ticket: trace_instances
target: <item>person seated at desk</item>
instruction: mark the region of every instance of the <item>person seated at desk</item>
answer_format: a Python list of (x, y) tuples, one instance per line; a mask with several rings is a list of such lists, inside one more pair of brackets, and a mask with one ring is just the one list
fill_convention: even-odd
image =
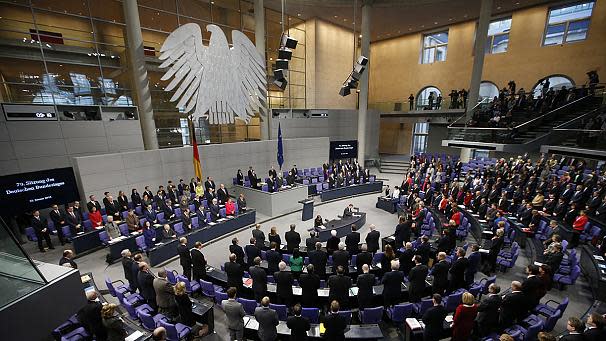
[(238, 198), (237, 200), (238, 210), (238, 214), (241, 214), (247, 211), (247, 205), (246, 200), (243, 193), (240, 193)]
[(173, 206), (172, 207), (173, 203), (171, 199), (167, 199), (166, 201), (162, 201), (159, 207), (158, 207), (164, 214), (164, 220), (170, 221), (174, 219), (175, 218), (175, 214)]
[(182, 222), (182, 226), (185, 233), (191, 232), (192, 228), (193, 228), (191, 215), (190, 211), (188, 207), (184, 207), (182, 211), (181, 218)]
[(107, 218), (107, 222), (104, 227), (107, 234), (110, 240), (117, 238), (121, 235), (120, 230), (117, 224), (115, 223), (112, 215), (108, 215)]
[(68, 206), (67, 209), (65, 216), (65, 223), (68, 225), (73, 236), (75, 236), (77, 233), (82, 231), (82, 220), (81, 216), (74, 212), (74, 207), (72, 206)]
[(204, 205), (200, 204), (197, 208), (195, 213), (198, 218), (198, 221), (201, 227), (202, 223), (207, 222), (207, 218)]
[(229, 216), (234, 216), (236, 212), (235, 211), (235, 205), (232, 199), (230, 198), (229, 197), (225, 203), (226, 215)]
[(152, 224), (157, 224), (158, 222), (157, 215), (155, 211), (151, 205), (147, 205), (145, 210), (144, 213), (144, 217), (146, 218), (147, 222), (149, 222)]
[(78, 268), (77, 264), (73, 261), (74, 255), (73, 251), (71, 250), (68, 249), (64, 250), (63, 255), (59, 262), (60, 267), (61, 266), (68, 266), (72, 268), (77, 269)]
[(295, 183), (296, 178), (296, 174), (295, 174), (291, 171), (289, 171), (286, 180), (286, 182), (288, 186), (293, 186)]
[(281, 244), (281, 238), (277, 232), (275, 225), (274, 227), (271, 227), (269, 235), (268, 234), (268, 239), (270, 243), (276, 243), (279, 247)]
[(219, 207), (217, 199), (215, 198), (209, 206), (209, 208), (211, 219), (212, 222), (216, 222), (220, 217), (220, 207)]
[(171, 228), (169, 224), (165, 224), (163, 225), (162, 236), (162, 240), (171, 240), (176, 238), (176, 234), (174, 230)]
[(143, 232), (142, 232), (145, 239), (145, 242), (148, 248), (152, 248), (155, 244), (156, 240), (156, 232), (152, 226), (151, 225), (149, 221), (146, 221), (143, 225)]
[(267, 180), (268, 192), (271, 193), (275, 192), (275, 184), (273, 176), (269, 176), (269, 178)]
[(343, 214), (343, 218), (348, 218), (352, 217), (354, 213), (353, 210), (354, 207), (353, 204), (349, 204), (345, 210), (344, 210)]
[(236, 181), (237, 185), (243, 186), (244, 184), (244, 176), (240, 168), (239, 170), (238, 168), (237, 172)]
[(324, 223), (323, 219), (321, 215), (317, 215), (315, 219), (314, 220), (314, 227), (319, 227), (324, 225)]
[(276, 187), (278, 190), (286, 186), (285, 181), (283, 177), (283, 175), (280, 171), (275, 179), (276, 185)]
[(126, 217), (126, 223), (130, 232), (134, 232), (140, 229), (140, 225), (139, 227), (140, 222), (139, 218), (135, 213), (133, 209), (129, 209), (128, 213)]
[(336, 179), (334, 173), (331, 173), (329, 177), (328, 178), (329, 189), (335, 189), (336, 187)]

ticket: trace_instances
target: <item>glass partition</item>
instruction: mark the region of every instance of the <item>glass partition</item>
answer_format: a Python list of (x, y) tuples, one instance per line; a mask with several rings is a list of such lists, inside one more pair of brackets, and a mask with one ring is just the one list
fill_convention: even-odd
[(46, 284), (46, 280), (26, 253), (17, 242), (4, 221), (0, 217), (0, 289), (0, 308), (22, 297)]

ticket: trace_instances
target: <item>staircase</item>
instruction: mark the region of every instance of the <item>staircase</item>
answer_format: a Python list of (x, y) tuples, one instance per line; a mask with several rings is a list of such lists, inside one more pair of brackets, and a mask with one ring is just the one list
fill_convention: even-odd
[(379, 169), (381, 173), (394, 174), (398, 174), (403, 175), (410, 169), (410, 165), (409, 156), (405, 155), (390, 155), (382, 154), (380, 157), (380, 167)]

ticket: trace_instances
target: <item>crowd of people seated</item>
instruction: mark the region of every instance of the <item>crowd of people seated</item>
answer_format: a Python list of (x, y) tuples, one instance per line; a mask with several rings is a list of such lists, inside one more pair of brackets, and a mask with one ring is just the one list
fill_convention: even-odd
[[(210, 175), (203, 183), (198, 179), (192, 178), (189, 185), (181, 178), (177, 187), (169, 180), (166, 190), (163, 185), (158, 186), (155, 196), (147, 185), (142, 195), (136, 189), (132, 189), (130, 199), (125, 195), (124, 191), (119, 191), (117, 201), (110, 192), (104, 192), (103, 205), (91, 194), (85, 208), (80, 207), (80, 202), (67, 203), (62, 210), (58, 204), (53, 204), (47, 218), (37, 210), (32, 213), (29, 223), (37, 240), (39, 251), (45, 252), (43, 241), (49, 249), (55, 249), (51, 239), (51, 227), (55, 229), (61, 246), (70, 242), (70, 238), (80, 233), (96, 229), (104, 229), (109, 240), (120, 237), (122, 233), (118, 225), (126, 223), (129, 232), (139, 231), (143, 233), (147, 247), (151, 248), (162, 239), (169, 239), (177, 237), (170, 224), (181, 220), (184, 233), (192, 231), (192, 218), (197, 216), (199, 225), (216, 221), (221, 218), (221, 210), (225, 208), (225, 216), (233, 216), (247, 211), (247, 203), (243, 194), (239, 194), (238, 198), (234, 201), (224, 184), (217, 185)], [(159, 224), (165, 228), (160, 231), (161, 235), (157, 235), (153, 226)], [(68, 236), (62, 227), (68, 227)], [(143, 217), (146, 221), (141, 224)]]
[(242, 186), (249, 186), (256, 189), (266, 189), (269, 193), (273, 192), (296, 185), (296, 183), (303, 183), (310, 178), (315, 178), (317, 183), (328, 183), (328, 189), (333, 189), (350, 185), (368, 182), (371, 176), (369, 169), (365, 169), (358, 163), (357, 159), (349, 159), (344, 162), (342, 159), (331, 163), (327, 162), (322, 165), (321, 172), (312, 168), (312, 173), (307, 174), (298, 169), (296, 165), (286, 172), (278, 171), (272, 166), (268, 173), (268, 177), (262, 180), (256, 173), (252, 166), (250, 166), (246, 177), (239, 168), (233, 183)]
[(557, 88), (552, 87), (548, 77), (540, 81), (541, 91), (538, 96), (532, 91), (528, 92), (523, 88), (519, 88), (516, 93), (516, 85), (515, 81), (510, 81), (507, 87), (500, 90), (498, 95), (493, 98), (489, 105), (475, 112), (473, 117), (467, 126), (492, 127), (510, 127), (515, 125), (514, 116), (515, 112), (525, 112), (524, 118), (529, 118), (542, 115), (549, 111), (580, 98), (587, 96), (590, 90), (584, 83), (581, 87), (568, 87), (564, 86)]

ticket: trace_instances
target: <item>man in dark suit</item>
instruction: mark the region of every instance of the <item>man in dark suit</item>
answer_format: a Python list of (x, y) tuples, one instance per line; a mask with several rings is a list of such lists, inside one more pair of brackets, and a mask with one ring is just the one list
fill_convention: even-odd
[(220, 184), (220, 188), (216, 191), (218, 200), (221, 205), (225, 205), (226, 202), (229, 197), (229, 193), (224, 184)]
[(70, 231), (74, 237), (77, 233), (82, 231), (82, 218), (78, 213), (74, 211), (74, 207), (72, 206), (68, 206), (67, 211), (65, 215), (65, 223), (70, 227)]
[(595, 312), (589, 314), (586, 320), (586, 324), (587, 328), (583, 333), (584, 339), (586, 341), (599, 341), (603, 340), (606, 336), (606, 332), (604, 329), (606, 326), (606, 319), (602, 315)]
[(113, 196), (109, 195), (104, 199), (106, 214), (106, 215), (110, 216), (110, 215), (114, 217), (114, 220), (119, 220), (121, 219), (120, 214), (120, 208), (119, 204), (115, 199), (114, 201)]
[(361, 309), (373, 307), (373, 303), (374, 295), (373, 288), (375, 284), (375, 276), (369, 273), (369, 263), (364, 263), (360, 268), (362, 274), (358, 275), (356, 284), (358, 288), (358, 292), (357, 294), (359, 309)]
[(261, 224), (257, 224), (256, 223), (255, 228), (252, 232), (253, 239), (254, 237), (255, 239), (255, 245), (261, 250), (265, 249), (265, 235), (263, 231), (261, 229)]
[(202, 242), (197, 241), (194, 245), (190, 252), (192, 264), (192, 275), (194, 280), (205, 279), (206, 275), (206, 267), (207, 263), (204, 256), (202, 252)]
[(266, 296), (261, 299), (261, 306), (256, 308), (254, 314), (255, 319), (258, 323), (258, 336), (260, 341), (273, 341), (277, 339), (277, 328), (276, 328), (279, 323), (278, 315), (277, 312), (269, 307), (270, 301), (269, 297)]
[(139, 265), (142, 261), (142, 255), (140, 253), (133, 255), (133, 259), (131, 271), (134, 284), (134, 290), (139, 290), (141, 293), (141, 289), (139, 283), (138, 275), (140, 270), (139, 269)]
[(426, 279), (428, 272), (428, 267), (422, 263), (421, 255), (415, 255), (414, 258), (415, 266), (410, 270), (408, 278), (409, 278), (409, 301), (415, 303), (420, 301), (424, 294), (426, 285)]
[(164, 214), (164, 219), (167, 221), (171, 221), (176, 218), (175, 217), (175, 212), (173, 206), (173, 202), (169, 199), (168, 199), (162, 203), (159, 207), (159, 208)]
[(478, 244), (473, 244), (471, 247), (471, 254), (467, 257), (468, 261), (468, 265), (465, 274), (465, 282), (467, 286), (473, 283), (474, 279), (476, 273), (479, 269), (482, 259), (481, 255), (479, 251), (480, 248)]
[(94, 291), (90, 291), (86, 293), (87, 301), (86, 305), (77, 312), (77, 317), (78, 321), (92, 337), (94, 335), (97, 340), (103, 341), (107, 340), (107, 331), (103, 324), (101, 313), (102, 306), (101, 302), (97, 300), (98, 294)]
[(205, 190), (208, 191), (211, 187), (214, 191), (216, 188), (216, 186), (214, 181), (212, 177), (210, 175), (204, 183)]
[(308, 238), (306, 238), (305, 242), (306, 248), (308, 252), (315, 249), (315, 244), (320, 241), (319, 240), (316, 236), (316, 234), (315, 230), (312, 229), (310, 232), (310, 237)]
[[(399, 269), (399, 264), (397, 260), (392, 260), (390, 264), (391, 271), (385, 273), (381, 281), (384, 287), (383, 292), (384, 306), (392, 306), (399, 303), (401, 298), (401, 285), (404, 279), (404, 274)], [(386, 271), (388, 269), (383, 269)]]
[(331, 255), (334, 251), (338, 250), (338, 246), (340, 242), (340, 238), (337, 237), (337, 231), (333, 229), (332, 231), (331, 229), (331, 237), (327, 240), (326, 247), (328, 254)]
[(443, 336), (444, 332), (443, 327), (444, 320), (447, 314), (446, 309), (441, 305), (442, 297), (438, 294), (434, 294), (432, 298), (433, 303), (433, 307), (431, 307), (423, 314), (422, 320), (425, 326), (424, 331), (423, 337), (424, 341), (436, 341), (440, 340)]
[(369, 225), (370, 231), (367, 235), (365, 240), (368, 248), (368, 251), (374, 254), (375, 253), (380, 249), (379, 241), (380, 237), (380, 235), (379, 231), (376, 231), (376, 226), (373, 224)]
[(337, 274), (330, 276), (327, 282), (329, 289), (329, 301), (337, 300), (344, 307), (349, 307), (349, 289), (352, 285), (352, 281), (350, 277), (344, 275), (345, 267), (339, 266), (336, 270)]
[(179, 238), (179, 244), (177, 247), (179, 258), (180, 265), (181, 265), (183, 270), (183, 274), (187, 279), (191, 281), (192, 267), (192, 260), (191, 256), (190, 251), (187, 245), (188, 240), (184, 237)]
[(465, 258), (465, 250), (462, 248), (458, 248), (456, 252), (457, 259), (453, 262), (451, 267), (449, 271), (450, 283), (450, 291), (454, 291), (460, 288), (466, 288), (465, 277), (465, 273), (468, 267), (469, 262), (467, 258)]
[(527, 278), (522, 282), (522, 286), (521, 290), (524, 294), (526, 298), (527, 303), (527, 308), (529, 311), (535, 308), (540, 302), (540, 300), (546, 291), (544, 286), (544, 282), (538, 277), (539, 273), (539, 266), (531, 264), (526, 267)]
[(96, 202), (96, 197), (94, 195), (90, 195), (89, 198), (89, 202), (87, 202), (87, 208), (89, 212), (91, 212), (93, 206), (97, 208), (97, 211), (101, 212), (101, 206), (99, 202), (97, 200)]
[(299, 247), (299, 246), (301, 242), (301, 238), (299, 233), (295, 231), (295, 224), (291, 224), (290, 226), (290, 230), (285, 233), (285, 238), (287, 245), (287, 250), (289, 254), (292, 254), (294, 249)]
[(413, 259), (415, 255), (415, 251), (414, 250), (411, 242), (407, 242), (404, 247), (404, 251), (399, 255), (400, 270), (405, 274), (403, 275), (408, 276), (410, 271), (415, 265), (415, 264)]
[(361, 248), (361, 252), (357, 255), (356, 260), (356, 264), (355, 264), (358, 275), (362, 273), (362, 267), (365, 263), (369, 266), (373, 265), (372, 264), (372, 260), (373, 256), (370, 252), (367, 251), (367, 246), (366, 244), (362, 244)]
[(448, 275), (450, 268), (450, 264), (446, 260), (446, 252), (438, 252), (438, 261), (433, 267), (432, 272), (433, 278), (432, 289), (432, 293), (436, 294), (444, 295), (446, 290), (449, 286)]
[(357, 228), (355, 224), (351, 224), (351, 233), (348, 234), (345, 239), (346, 248), (350, 255), (354, 255), (358, 253), (359, 250), (360, 236), (359, 232), (356, 232)]
[(254, 264), (254, 259), (257, 257), (261, 257), (261, 251), (256, 245), (256, 240), (253, 238), (250, 239), (250, 244), (245, 246), (244, 248), (244, 252), (246, 256), (247, 261), (247, 265), (250, 267)]
[(505, 328), (522, 321), (526, 317), (528, 312), (527, 307), (527, 300), (524, 294), (521, 290), (522, 286), (520, 282), (514, 280), (511, 284), (512, 292), (504, 296), (502, 301), (499, 319), (499, 323), (502, 328)]
[(271, 193), (275, 192), (275, 179), (271, 176), (267, 178), (267, 180), (268, 192)]
[(562, 253), (563, 248), (562, 248), (561, 244), (557, 244), (553, 247), (554, 251), (552, 252), (548, 252), (550, 253), (545, 254), (544, 264), (548, 264), (552, 271), (557, 271), (559, 268), (563, 259), (563, 251)]
[(276, 288), (277, 304), (283, 304), (289, 307), (292, 303), (293, 297), (293, 293), (292, 286), (294, 281), (292, 273), (286, 270), (286, 263), (282, 261), (279, 264), (279, 271), (274, 273), (274, 278), (276, 282)]
[(156, 213), (152, 207), (151, 205), (148, 205), (145, 210), (144, 215), (147, 221), (149, 221), (152, 225), (158, 223), (158, 221)]
[(568, 318), (567, 324), (567, 328), (568, 334), (562, 336), (559, 340), (562, 341), (584, 341), (585, 339), (583, 333), (585, 327), (582, 321), (576, 317), (572, 316)]
[(56, 230), (57, 230), (57, 235), (62, 246), (65, 244), (66, 240), (63, 233), (62, 226), (66, 225), (65, 221), (65, 217), (63, 213), (59, 208), (57, 204), (54, 204), (50, 207), (53, 209), (49, 212), (49, 216), (54, 225)]
[(245, 264), (244, 257), (246, 256), (242, 247), (238, 245), (239, 241), (235, 236), (232, 240), (232, 245), (229, 246), (229, 249), (230, 253), (236, 255), (236, 262), (242, 266), (246, 265)]
[(211, 219), (212, 222), (216, 222), (220, 217), (220, 207), (218, 206), (218, 202), (216, 198), (214, 199), (213, 199), (211, 204), (209, 204), (209, 208)]
[(475, 318), (476, 324), (477, 336), (482, 337), (496, 331), (499, 327), (499, 310), (501, 305), (502, 299), (499, 294), (500, 290), (499, 286), (493, 283), (488, 287), (488, 296), (484, 298), (478, 307), (476, 319)]
[(320, 278), (315, 272), (315, 268), (313, 264), (309, 264), (307, 267), (307, 272), (300, 274), (299, 280), (299, 284), (302, 290), (301, 300), (301, 304), (307, 307), (319, 307), (320, 305), (318, 301), (318, 291), (317, 291), (320, 287)]
[(156, 295), (153, 284), (154, 276), (151, 272), (147, 263), (141, 261), (139, 264), (138, 282), (141, 295), (151, 307), (155, 310), (157, 310)]
[(309, 263), (313, 265), (317, 274), (320, 276), (326, 275), (326, 267), (328, 258), (328, 254), (323, 250), (322, 251), (322, 246), (320, 242), (317, 242), (315, 246), (315, 250), (308, 251)]
[(73, 259), (74, 257), (74, 252), (68, 249), (66, 250), (64, 250), (63, 253), (62, 257), (59, 262), (59, 265), (69, 264), (70, 267), (76, 269), (78, 268), (77, 264), (76, 264)]
[(403, 246), (403, 243), (411, 241), (410, 240), (412, 224), (412, 220), (408, 219), (404, 216), (399, 217), (399, 222), (396, 227), (394, 235), (395, 241), (395, 248), (396, 250)]
[(310, 325), (309, 321), (301, 316), (302, 309), (300, 304), (296, 304), (293, 308), (293, 316), (288, 317), (286, 324), (289, 329), (291, 333), (290, 340), (293, 341), (302, 341), (307, 340), (307, 333), (310, 329)]
[(259, 303), (267, 291), (267, 275), (264, 269), (260, 268), (261, 261), (261, 257), (255, 257), (253, 261), (254, 265), (249, 267), (249, 273), (252, 280), (252, 288), (255, 299)]
[(354, 212), (353, 213), (353, 208), (354, 208), (353, 204), (349, 204), (345, 209), (343, 213), (343, 218), (350, 218), (352, 217)]
[(45, 252), (45, 249), (43, 248), (42, 239), (46, 240), (47, 247), (50, 249), (54, 249), (53, 245), (50, 238), (50, 233), (47, 220), (44, 217), (40, 216), (40, 212), (37, 210), (33, 212), (33, 217), (31, 221), (31, 225), (35, 233), (37, 238), (37, 242), (40, 252)]
[(348, 269), (349, 267), (349, 262), (350, 256), (349, 252), (345, 249), (345, 245), (344, 243), (340, 243), (337, 251), (333, 252), (332, 258), (333, 262), (333, 271), (334, 273), (339, 266), (340, 266), (344, 268), (344, 269)]
[(122, 259), (121, 261), (123, 268), (124, 276), (127, 281), (129, 282), (129, 286), (133, 292), (137, 288), (134, 278), (133, 280), (133, 276), (132, 267), (134, 262), (132, 258), (131, 259), (131, 254), (130, 250), (126, 249), (121, 252)]
[(243, 268), (240, 263), (237, 262), (237, 257), (235, 254), (231, 253), (229, 257), (229, 261), (224, 264), (224, 268), (227, 275), (227, 287), (235, 287), (238, 292), (242, 292), (243, 288), (243, 283), (242, 279), (244, 274)]
[(428, 236), (424, 235), (421, 238), (421, 243), (417, 248), (415, 254), (421, 256), (421, 262), (426, 265), (428, 264), (430, 256), (432, 252), (431, 249), (431, 243), (430, 245)]
[(210, 204), (213, 200), (214, 199), (218, 198), (217, 197), (215, 190), (211, 188), (210, 188), (204, 192), (204, 198), (207, 202), (210, 206)]
[(326, 340), (345, 341), (345, 331), (347, 327), (347, 322), (344, 317), (339, 314), (340, 307), (340, 303), (335, 300), (330, 303), (330, 312), (324, 316), (324, 317), (321, 321), (325, 328), (324, 339)]
[(279, 251), (280, 246), (276, 243), (272, 242), (270, 248), (266, 253), (266, 258), (268, 265), (268, 269), (267, 269), (269, 274), (273, 274), (279, 270), (279, 264), (282, 260), (282, 256), (280, 252)]

